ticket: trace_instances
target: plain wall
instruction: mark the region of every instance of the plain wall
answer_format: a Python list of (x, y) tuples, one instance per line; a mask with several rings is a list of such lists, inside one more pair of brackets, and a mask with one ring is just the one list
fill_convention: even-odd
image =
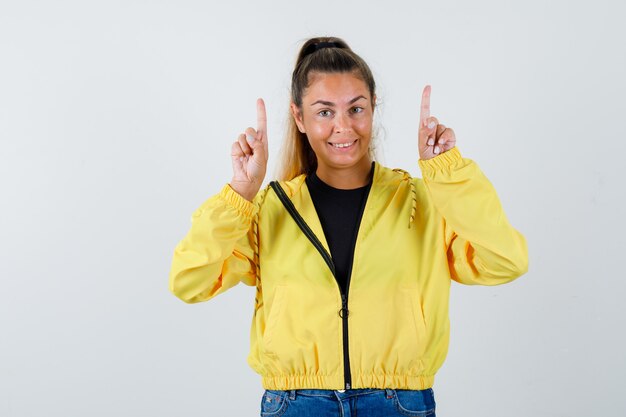
[(258, 416), (262, 391), (260, 379), (246, 363), (255, 289), (241, 284), (205, 304), (187, 305), (168, 292), (168, 275), (174, 247), (190, 228), (191, 212), (231, 179), (230, 145), (241, 131), (255, 124), (255, 99), (263, 96), (267, 106), (270, 155), (268, 174), (273, 174), (288, 112), (290, 76), (299, 46), (310, 36), (333, 35), (344, 38), (370, 65), (378, 84), (379, 108), (374, 116), (382, 148), (381, 163), (420, 175), (416, 145), (421, 90), (432, 84), (432, 115), (454, 130), (463, 156), (474, 159), (495, 186), (510, 222), (528, 237), (530, 272), (510, 284), (494, 287), (451, 285), (451, 349), (434, 385), (439, 416), (622, 416), (626, 413), (624, 312), (625, 192), (623, 172), (626, 56), (624, 52), (623, 3), (616, 1), (483, 1), (391, 2), (369, 1), (316, 2), (98, 1), (1, 1), (0, 9), (0, 415), (8, 417), (139, 416)]

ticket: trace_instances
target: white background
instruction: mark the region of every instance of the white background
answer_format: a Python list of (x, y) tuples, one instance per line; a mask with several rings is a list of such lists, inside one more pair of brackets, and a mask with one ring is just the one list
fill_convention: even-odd
[(477, 161), (497, 190), (510, 222), (528, 238), (531, 270), (512, 284), (496, 287), (469, 287), (453, 283), (451, 294), (451, 341), (449, 355), (434, 385), (438, 416), (622, 416), (626, 413), (624, 331), (625, 188), (624, 180), (626, 64), (623, 23), (624, 7), (620, 1), (511, 1), (317, 2), (101, 1), (0, 1), (0, 416), (12, 417), (43, 416), (258, 416), (262, 391), (260, 379), (246, 364), (255, 289), (241, 284), (207, 303), (188, 305), (172, 296), (167, 286), (173, 248), (189, 229), (192, 211), (231, 178), (230, 147), (238, 134), (255, 123), (255, 99), (265, 98), (269, 120), (270, 172), (273, 176), (286, 119), (290, 76), (298, 49), (309, 36), (330, 35), (342, 37), (370, 64), (377, 82), (380, 105), (374, 118), (383, 151), (380, 162), (418, 175), (416, 139), (421, 91), (426, 84), (432, 84), (432, 115), (455, 130), (461, 154)]

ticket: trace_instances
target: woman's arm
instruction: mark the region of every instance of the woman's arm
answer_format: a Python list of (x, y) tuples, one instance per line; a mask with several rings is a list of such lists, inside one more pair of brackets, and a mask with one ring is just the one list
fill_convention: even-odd
[(209, 198), (192, 214), (192, 225), (186, 236), (175, 247), (169, 279), (169, 290), (184, 302), (191, 303), (206, 301), (225, 291), (241, 282), (249, 286), (256, 285), (256, 269), (253, 251), (254, 237), (252, 227), (252, 222), (258, 208), (254, 202), (250, 202), (234, 191), (230, 185), (226, 184), (219, 193)]
[(430, 103), (431, 87), (427, 84), (423, 91), (420, 112), (420, 127), (418, 131), (418, 148), (420, 156), (419, 165), (421, 169), (424, 183), (436, 208), (443, 218), (449, 268), (452, 279), (467, 284), (497, 285), (511, 281), (525, 273), (528, 268), (528, 259), (527, 246), (524, 236), (510, 225), (505, 215), (495, 190), (474, 161), (462, 157), (456, 145), (456, 136), (453, 129), (439, 123), (438, 118), (430, 116)]
[(436, 208), (444, 219), (448, 261), (452, 279), (465, 284), (497, 285), (511, 281), (528, 271), (528, 256), (526, 238), (509, 224), (494, 188), (475, 162), (462, 157), (457, 147), (455, 147), (428, 160), (418, 160), (424, 183)]
[[(221, 189), (219, 193), (206, 200), (192, 215), (192, 226), (188, 233), (175, 248), (169, 280), (170, 291), (187, 303), (195, 303), (208, 300), (241, 282), (251, 286), (256, 284), (256, 268), (253, 247), (255, 240), (252, 224), (258, 209), (257, 198), (262, 194), (258, 193), (265, 176), (268, 157), (267, 120), (264, 102), (260, 97), (257, 101), (257, 130), (248, 127), (231, 146), (231, 158), (233, 170), (233, 179)], [(252, 202), (246, 199), (256, 196)]]

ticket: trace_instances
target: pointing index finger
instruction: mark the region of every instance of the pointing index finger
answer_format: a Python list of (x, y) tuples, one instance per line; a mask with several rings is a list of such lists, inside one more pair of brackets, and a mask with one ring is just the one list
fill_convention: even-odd
[(262, 136), (266, 135), (267, 123), (266, 111), (264, 102), (262, 98), (257, 98), (257, 132)]
[(431, 87), (430, 85), (426, 85), (423, 91), (421, 102), (420, 113), (420, 121), (422, 126), (425, 126), (427, 120), (430, 116), (430, 99)]

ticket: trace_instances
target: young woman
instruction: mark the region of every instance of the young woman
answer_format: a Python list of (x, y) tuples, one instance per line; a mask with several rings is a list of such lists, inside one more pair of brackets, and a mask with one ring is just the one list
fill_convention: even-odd
[(423, 179), (411, 177), (405, 170), (385, 168), (376, 161), (372, 149), (372, 123), (376, 100), (374, 80), (368, 65), (339, 38), (311, 38), (301, 48), (291, 81), (291, 124), (283, 150), (280, 178), (261, 190), (268, 159), (268, 140), (264, 101), (257, 100), (257, 129), (247, 128), (232, 146), (233, 179), (192, 213), (192, 228), (175, 249), (170, 277), (170, 291), (187, 303), (206, 301), (241, 282), (256, 288), (248, 364), (261, 375), (264, 389), (261, 405), (262, 416), (393, 416), (435, 416), (434, 377), (446, 357), (449, 338), (448, 302), (451, 279), (466, 284), (496, 285), (508, 282), (528, 271), (526, 238), (509, 224), (495, 191), (475, 162), (461, 156), (453, 130), (430, 115), (430, 86), (424, 87), (416, 152)]

